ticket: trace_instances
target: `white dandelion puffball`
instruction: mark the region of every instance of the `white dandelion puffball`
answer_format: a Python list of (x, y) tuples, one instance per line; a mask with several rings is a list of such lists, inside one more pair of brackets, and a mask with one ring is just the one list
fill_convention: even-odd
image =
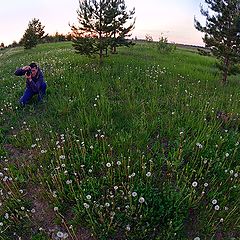
[(197, 187), (198, 184), (195, 180), (192, 184), (193, 187)]
[(86, 197), (89, 201), (91, 199), (91, 195), (87, 195)]
[(217, 204), (217, 200), (215, 199), (213, 199), (212, 201), (212, 205), (213, 203), (214, 205)]
[(106, 165), (108, 168), (111, 167), (111, 163), (107, 163)]
[(135, 197), (137, 196), (137, 193), (136, 192), (132, 192), (132, 196)]
[(217, 211), (220, 209), (219, 205), (215, 205), (214, 209)]

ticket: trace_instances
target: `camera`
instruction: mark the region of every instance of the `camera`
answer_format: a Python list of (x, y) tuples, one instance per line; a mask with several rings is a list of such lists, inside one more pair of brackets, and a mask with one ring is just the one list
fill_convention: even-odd
[(25, 73), (27, 76), (30, 76), (32, 73), (31, 69), (27, 69)]

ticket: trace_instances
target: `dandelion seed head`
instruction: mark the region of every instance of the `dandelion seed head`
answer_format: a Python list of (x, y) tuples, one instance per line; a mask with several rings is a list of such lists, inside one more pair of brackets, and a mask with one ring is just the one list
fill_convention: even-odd
[(146, 175), (148, 177), (152, 176), (151, 175), (151, 172), (147, 172)]
[(145, 199), (142, 197), (139, 198), (139, 203), (141, 203), (141, 204), (145, 202)]
[(198, 184), (195, 180), (192, 184), (193, 187), (197, 187)]
[(88, 209), (90, 207), (89, 204), (85, 203), (83, 204), (86, 209)]
[(63, 238), (64, 234), (63, 232), (59, 231), (57, 233), (57, 237), (62, 238)]
[(214, 209), (217, 211), (220, 209), (219, 205), (215, 205)]
[(72, 180), (68, 180), (67, 179), (66, 184), (68, 184), (68, 185), (72, 183)]
[(130, 231), (131, 230), (130, 225), (127, 225), (126, 227), (126, 231)]
[(200, 143), (196, 143), (196, 146), (201, 149), (203, 148), (203, 145)]
[(111, 167), (111, 163), (108, 162), (106, 165), (109, 169)]
[(136, 192), (132, 192), (131, 196), (132, 195), (134, 197), (138, 196), (137, 195), (137, 193)]
[(217, 200), (215, 199), (213, 199), (212, 201), (212, 205), (213, 203), (214, 205), (217, 204)]
[(86, 197), (89, 201), (91, 199), (91, 195), (87, 195)]

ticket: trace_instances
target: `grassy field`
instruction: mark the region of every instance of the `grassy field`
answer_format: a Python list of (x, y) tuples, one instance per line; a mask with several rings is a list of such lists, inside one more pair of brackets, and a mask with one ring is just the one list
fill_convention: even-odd
[[(220, 239), (240, 239), (240, 177), (240, 136), (239, 129), (240, 93), (239, 76), (230, 77), (230, 84), (225, 87), (220, 85), (220, 76), (215, 66), (215, 58), (202, 56), (186, 49), (178, 49), (170, 54), (160, 54), (152, 44), (138, 44), (131, 48), (120, 48), (118, 54), (106, 57), (103, 66), (99, 67), (97, 59), (91, 59), (75, 54), (70, 43), (41, 44), (31, 51), (15, 48), (1, 51), (0, 62), (0, 240), (17, 239), (67, 239), (136, 240), (155, 239), (159, 240), (186, 239), (199, 240)], [(28, 64), (33, 61), (38, 63), (44, 72), (48, 87), (44, 102), (38, 104), (36, 98), (28, 105), (22, 108), (17, 104), (25, 86), (25, 79), (13, 75), (16, 68)]]

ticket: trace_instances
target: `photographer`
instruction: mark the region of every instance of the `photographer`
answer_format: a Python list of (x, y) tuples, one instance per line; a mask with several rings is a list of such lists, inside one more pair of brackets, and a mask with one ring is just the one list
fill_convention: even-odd
[(16, 70), (15, 73), (16, 76), (22, 76), (24, 75), (26, 79), (26, 87), (25, 91), (23, 95), (20, 99), (19, 101), (21, 105), (23, 105), (27, 104), (32, 97), (36, 94), (38, 94), (38, 101), (41, 101), (46, 92), (46, 89), (47, 85), (45, 81), (44, 80), (43, 74), (39, 67), (38, 67), (36, 63), (32, 63), (28, 66), (25, 66)]

